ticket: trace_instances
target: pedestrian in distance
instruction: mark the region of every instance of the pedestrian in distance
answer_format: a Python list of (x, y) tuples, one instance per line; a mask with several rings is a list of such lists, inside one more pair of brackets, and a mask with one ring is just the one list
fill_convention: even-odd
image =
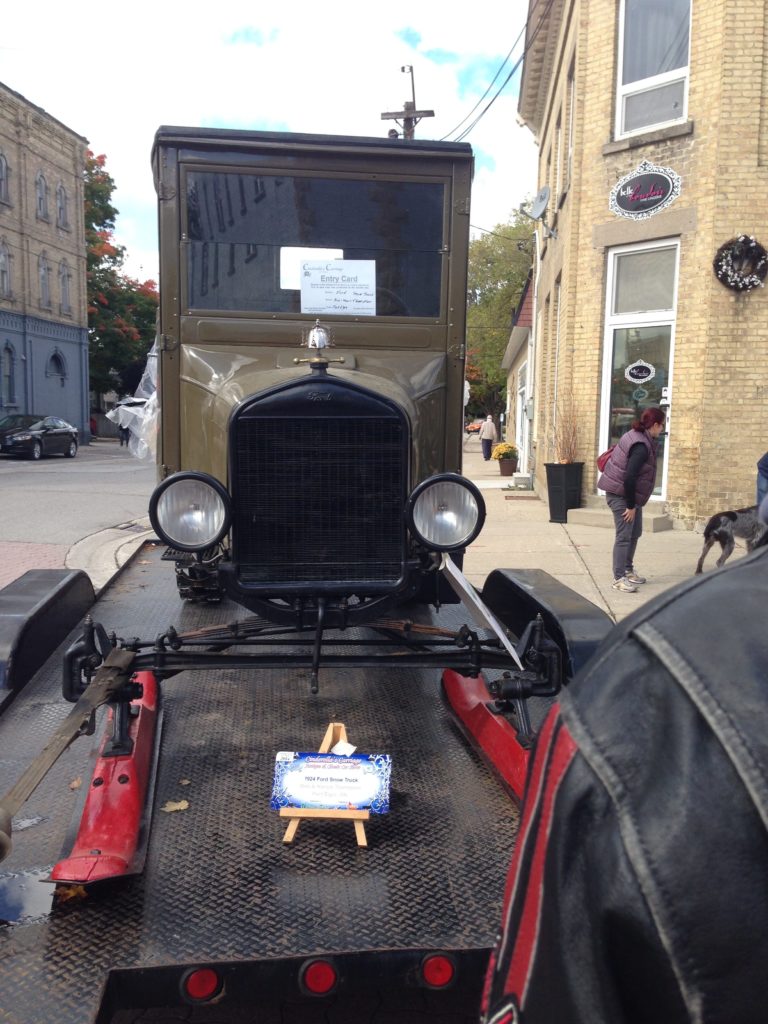
[(653, 492), (656, 476), (658, 438), (665, 428), (665, 414), (660, 408), (651, 407), (645, 409), (615, 446), (608, 462), (598, 480), (597, 486), (606, 492), (607, 503), (613, 514), (616, 534), (613, 552), (613, 589), (626, 593), (636, 593), (639, 586), (647, 581), (634, 570), (634, 558), (638, 542), (642, 532), (642, 510)]
[[(762, 615), (768, 601), (768, 531), (752, 553), (714, 573), (695, 577), (643, 606), (613, 628), (587, 664), (561, 694), (539, 732), (521, 811), (521, 823), (506, 889), (502, 933), (487, 975), (482, 1020), (487, 1024), (756, 1024), (766, 1020), (768, 1003), (768, 759), (768, 637)], [(763, 523), (768, 517), (768, 498), (759, 510)]]
[(120, 444), (121, 448), (123, 445), (128, 446), (129, 441), (131, 432), (129, 427), (125, 426), (119, 426), (119, 433)]
[(481, 443), (484, 461), (489, 461), (491, 457), (491, 450), (498, 437), (495, 425), (491, 414), (488, 414), (486, 420), (482, 425), (479, 432)]

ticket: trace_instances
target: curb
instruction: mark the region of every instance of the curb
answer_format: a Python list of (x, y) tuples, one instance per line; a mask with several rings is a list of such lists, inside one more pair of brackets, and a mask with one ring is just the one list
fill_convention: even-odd
[(72, 569), (82, 569), (87, 573), (97, 594), (104, 589), (117, 572), (136, 552), (147, 540), (155, 539), (155, 534), (150, 526), (148, 515), (98, 532), (84, 538), (72, 545), (65, 556), (65, 567)]

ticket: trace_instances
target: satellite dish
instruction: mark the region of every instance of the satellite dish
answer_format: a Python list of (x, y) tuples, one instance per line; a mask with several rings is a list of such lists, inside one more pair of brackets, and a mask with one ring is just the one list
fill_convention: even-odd
[(537, 220), (545, 213), (550, 196), (550, 188), (545, 184), (538, 193), (531, 206), (529, 215), (531, 219)]

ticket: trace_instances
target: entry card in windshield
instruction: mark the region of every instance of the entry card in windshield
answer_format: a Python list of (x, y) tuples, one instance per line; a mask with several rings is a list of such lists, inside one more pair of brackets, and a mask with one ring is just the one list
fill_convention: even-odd
[(307, 314), (333, 314), (376, 315), (376, 263), (372, 260), (303, 261), (301, 272), (301, 312)]

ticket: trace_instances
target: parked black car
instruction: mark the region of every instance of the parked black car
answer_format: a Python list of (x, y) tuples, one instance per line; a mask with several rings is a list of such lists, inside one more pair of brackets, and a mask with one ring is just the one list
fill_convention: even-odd
[(28, 414), (12, 414), (0, 419), (0, 453), (10, 455), (23, 455), (36, 460), (51, 454), (62, 454), (66, 457), (73, 458), (77, 455), (79, 441), (77, 428), (57, 417)]

